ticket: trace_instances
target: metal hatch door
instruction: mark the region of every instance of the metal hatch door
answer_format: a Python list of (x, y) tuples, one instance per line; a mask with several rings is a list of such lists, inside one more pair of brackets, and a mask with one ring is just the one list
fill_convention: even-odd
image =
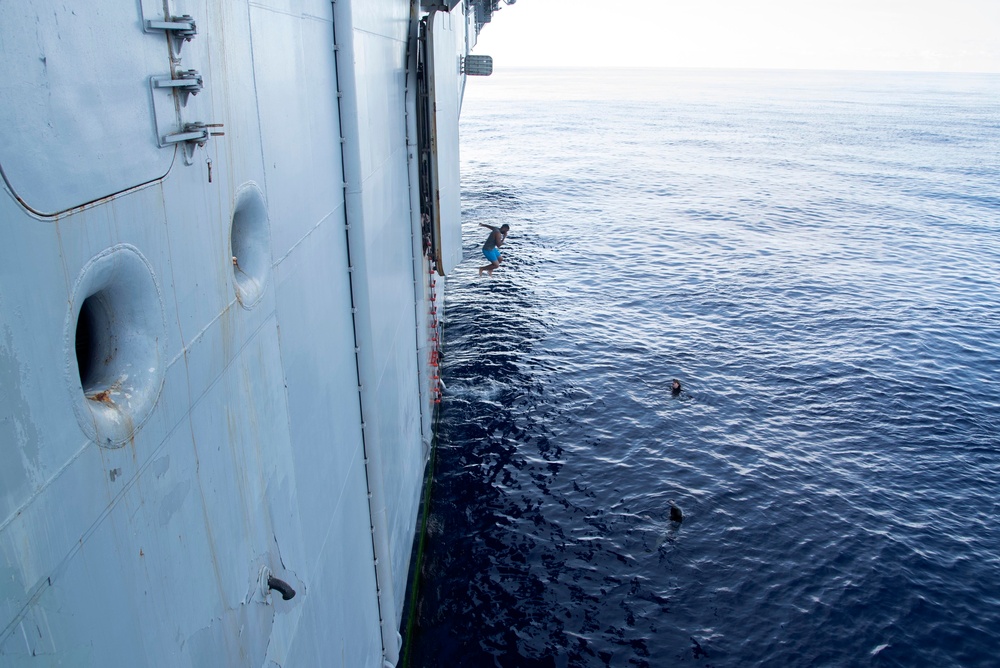
[[(53, 215), (163, 177), (170, 169), (176, 150), (158, 146), (153, 92), (150, 81), (155, 74), (171, 79), (171, 40), (162, 29), (145, 31), (146, 18), (164, 22), (163, 2), (103, 0), (81, 3), (54, 3), (47, 0), (22, 0), (4, 3), (0, 41), (0, 171), (8, 187), (23, 206), (40, 215)], [(175, 125), (178, 114), (174, 96), (168, 93), (161, 116), (173, 116), (168, 122)]]
[(434, 200), (433, 215), (434, 248), (440, 273), (447, 274), (462, 260), (459, 143), (460, 84), (462, 79), (460, 58), (464, 50), (464, 18), (457, 7), (452, 13), (433, 11), (427, 21), (428, 83), (430, 122), (431, 194)]

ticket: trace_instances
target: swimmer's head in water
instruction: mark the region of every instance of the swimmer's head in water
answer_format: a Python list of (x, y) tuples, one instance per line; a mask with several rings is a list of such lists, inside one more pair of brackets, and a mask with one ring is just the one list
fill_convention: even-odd
[(681, 382), (677, 379), (672, 379), (672, 385), (671, 390), (673, 394), (678, 394), (681, 390)]

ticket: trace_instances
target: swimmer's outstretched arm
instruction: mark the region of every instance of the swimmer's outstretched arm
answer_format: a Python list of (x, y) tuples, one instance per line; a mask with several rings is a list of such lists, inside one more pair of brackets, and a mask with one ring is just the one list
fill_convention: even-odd
[(482, 223), (479, 223), (480, 226), (485, 227), (494, 231), (499, 231), (499, 228), (495, 227), (494, 226)]

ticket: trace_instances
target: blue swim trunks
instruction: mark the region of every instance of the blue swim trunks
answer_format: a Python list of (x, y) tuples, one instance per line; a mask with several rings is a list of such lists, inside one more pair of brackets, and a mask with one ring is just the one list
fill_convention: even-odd
[(500, 251), (497, 247), (489, 250), (484, 250), (482, 251), (487, 260), (491, 262), (499, 262), (500, 255)]

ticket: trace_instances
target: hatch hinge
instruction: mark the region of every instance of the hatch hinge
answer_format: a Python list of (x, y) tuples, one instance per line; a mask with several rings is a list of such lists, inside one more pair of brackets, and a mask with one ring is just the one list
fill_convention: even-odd
[(185, 165), (192, 165), (196, 148), (205, 146), (209, 138), (215, 136), (223, 136), (224, 132), (216, 129), (222, 128), (224, 124), (209, 124), (197, 122), (184, 124), (182, 131), (160, 137), (160, 147), (180, 144), (183, 150)]
[(176, 17), (172, 17), (167, 20), (152, 20), (148, 19), (144, 21), (144, 32), (164, 31), (170, 39), (172, 55), (179, 57), (181, 49), (184, 43), (192, 40), (197, 34), (197, 28), (194, 20), (189, 14)]
[(173, 78), (169, 75), (160, 75), (151, 77), (151, 84), (153, 88), (171, 89), (177, 94), (182, 106), (186, 106), (190, 95), (195, 95), (203, 89), (203, 77), (195, 70), (183, 70), (177, 72)]

